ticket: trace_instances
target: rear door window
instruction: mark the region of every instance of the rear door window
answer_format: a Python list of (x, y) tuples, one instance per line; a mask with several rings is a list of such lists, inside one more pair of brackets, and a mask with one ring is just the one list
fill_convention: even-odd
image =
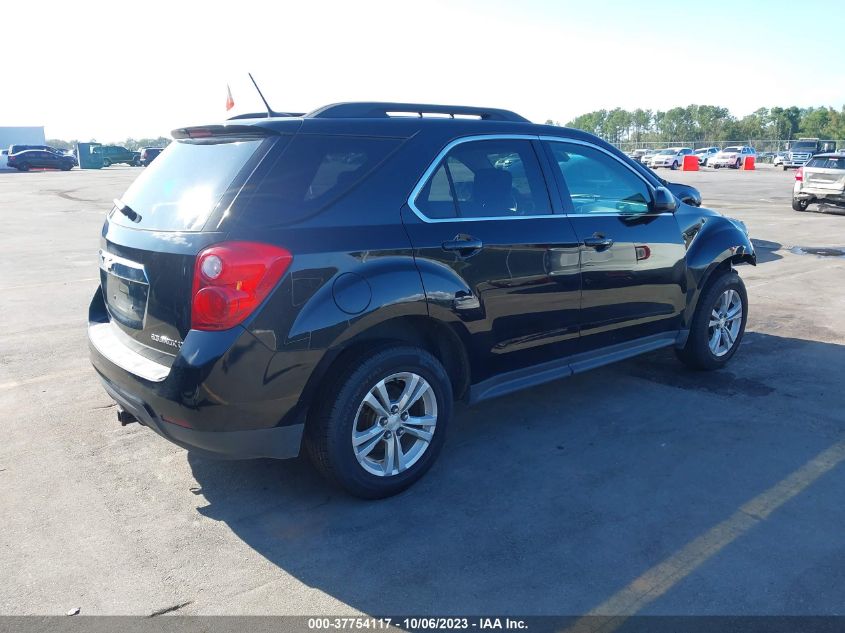
[(123, 213), (112, 211), (111, 221), (134, 228), (165, 231), (200, 231), (230, 187), (239, 186), (235, 179), (265, 140), (252, 138), (239, 140), (228, 137), (224, 139), (180, 140), (172, 143), (133, 183), (120, 200), (141, 218), (134, 222)]
[(551, 214), (551, 205), (539, 162), (530, 141), (521, 139), (495, 139), (466, 142), (455, 146), (441, 162), (415, 199), (416, 208), (427, 217), (435, 219), (456, 218), (490, 218), (544, 215)]
[(807, 163), (807, 167), (812, 168), (819, 168), (830, 169), (845, 170), (845, 156), (841, 157), (817, 157), (813, 158)]

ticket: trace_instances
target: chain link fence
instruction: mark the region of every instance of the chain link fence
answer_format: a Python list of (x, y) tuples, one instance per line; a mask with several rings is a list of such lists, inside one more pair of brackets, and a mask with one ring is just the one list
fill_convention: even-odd
[[(612, 143), (622, 151), (627, 153), (637, 149), (661, 149), (669, 147), (686, 147), (696, 149), (711, 147), (717, 147), (722, 148), (732, 146), (741, 146), (745, 145), (754, 147), (760, 157), (765, 154), (772, 154), (787, 150), (790, 143), (794, 143), (797, 139), (787, 140), (777, 139), (722, 141), (645, 141), (641, 142), (627, 141)], [(834, 149), (845, 150), (845, 140), (822, 140), (823, 143), (831, 144)]]

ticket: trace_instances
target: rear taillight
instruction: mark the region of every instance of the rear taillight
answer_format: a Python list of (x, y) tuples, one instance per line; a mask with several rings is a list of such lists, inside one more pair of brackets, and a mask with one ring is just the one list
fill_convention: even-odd
[(795, 176), (795, 180), (800, 182), (803, 181), (803, 167), (799, 167), (797, 171)]
[(191, 328), (201, 330), (225, 330), (238, 325), (266, 298), (285, 273), (292, 261), (292, 254), (284, 248), (261, 243), (243, 242), (225, 242), (210, 247), (200, 252), (196, 261), (193, 280)]

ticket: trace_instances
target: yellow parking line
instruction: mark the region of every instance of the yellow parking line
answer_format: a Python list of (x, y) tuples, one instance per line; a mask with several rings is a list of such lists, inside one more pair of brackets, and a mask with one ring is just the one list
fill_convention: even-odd
[(657, 565), (648, 570), (614, 595), (574, 623), (565, 633), (610, 633), (619, 627), (630, 617), (661, 596), (725, 547), (767, 518), (782, 505), (803, 491), (819, 478), (845, 460), (845, 441), (841, 441), (828, 448), (778, 483), (741, 506), (732, 516), (718, 524)]

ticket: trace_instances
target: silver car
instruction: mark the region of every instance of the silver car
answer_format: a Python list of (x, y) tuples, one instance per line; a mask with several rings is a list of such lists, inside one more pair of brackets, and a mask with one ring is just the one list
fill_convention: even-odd
[(695, 150), (695, 154), (698, 158), (699, 164), (701, 166), (707, 166), (710, 159), (716, 154), (720, 151), (720, 147), (713, 147), (703, 148)]
[(825, 203), (845, 207), (845, 153), (827, 153), (814, 156), (802, 167), (796, 173), (793, 191), (792, 208), (798, 211), (805, 211), (811, 203)]

